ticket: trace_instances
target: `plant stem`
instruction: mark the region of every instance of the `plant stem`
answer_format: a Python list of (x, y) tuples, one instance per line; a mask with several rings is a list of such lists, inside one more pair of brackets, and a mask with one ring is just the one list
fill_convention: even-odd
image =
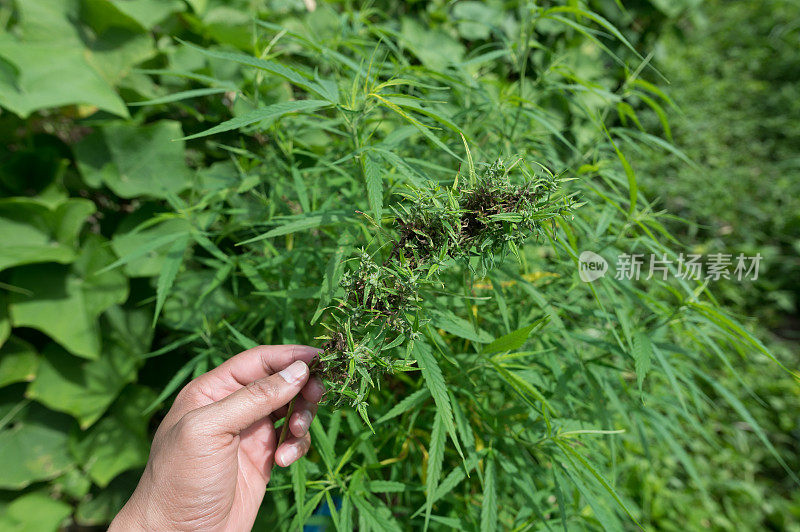
[(278, 448), (285, 440), (288, 435), (289, 429), (289, 422), (290, 418), (293, 413), (296, 399), (296, 395), (290, 402), (288, 408), (287, 413), (285, 417), (285, 422), (282, 428), (277, 445)]

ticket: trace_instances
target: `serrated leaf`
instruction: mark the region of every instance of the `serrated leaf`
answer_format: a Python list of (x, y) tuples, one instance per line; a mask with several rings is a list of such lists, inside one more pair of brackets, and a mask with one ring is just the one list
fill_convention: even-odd
[(236, 129), (239, 129), (254, 123), (265, 121), (274, 120), (286, 114), (296, 112), (309, 112), (323, 107), (330, 106), (328, 102), (320, 100), (302, 100), (294, 101), (282, 102), (263, 107), (226, 121), (211, 128), (198, 133), (183, 137), (178, 140), (190, 140)]
[(153, 318), (153, 327), (155, 327), (156, 322), (160, 313), (169, 291), (172, 286), (183, 261), (183, 257), (190, 239), (189, 235), (185, 235), (175, 241), (167, 252), (157, 283), (157, 296), (155, 310)]
[(375, 220), (379, 225), (382, 217), (383, 203), (383, 185), (381, 171), (380, 167), (373, 157), (370, 153), (366, 153), (363, 157), (364, 173), (369, 204), (374, 216)]
[(497, 496), (495, 472), (495, 462), (494, 453), (490, 452), (486, 460), (486, 467), (484, 475), (483, 498), (481, 505), (481, 526), (480, 528), (482, 532), (492, 532), (497, 530), (498, 509), (497, 508)]
[(493, 342), (493, 337), (485, 331), (480, 329), (476, 330), (470, 322), (456, 315), (448, 310), (443, 310), (439, 309), (430, 311), (432, 325), (458, 337), (467, 339), (474, 342), (487, 344)]
[(237, 329), (226, 320), (223, 320), (223, 323), (233, 335), (236, 341), (242, 349), (246, 350), (251, 349), (257, 347), (259, 343), (245, 335)]
[(463, 457), (463, 453), (457, 437), (453, 417), (452, 409), (447, 391), (447, 387), (438, 364), (429, 346), (420, 340), (414, 343), (412, 351), (419, 365), (427, 386), (434, 400), (438, 411), (441, 411), (442, 420), (459, 454)]
[(369, 492), (374, 493), (401, 493), (409, 490), (409, 486), (401, 482), (381, 480), (374, 480), (367, 482), (366, 487)]
[(385, 532), (399, 532), (401, 529), (395, 520), (391, 517), (391, 513), (388, 508), (381, 503), (380, 508), (376, 508), (369, 500), (355, 493), (351, 493), (349, 497), (359, 512), (359, 517), (373, 530)]
[(426, 499), (425, 522), (424, 529), (427, 530), (429, 523), (435, 495), (442, 469), (442, 465), (444, 456), (444, 446), (446, 437), (442, 412), (437, 409), (431, 434), (428, 452), (428, 460), (426, 474)]
[(430, 395), (429, 389), (423, 388), (412, 393), (397, 403), (385, 414), (374, 423), (377, 425), (394, 418), (419, 405), (427, 399)]
[(234, 87), (221, 87), (217, 88), (204, 88), (187, 90), (174, 93), (164, 96), (145, 101), (133, 102), (127, 104), (131, 106), (137, 106), (156, 105), (175, 102), (197, 97), (224, 93), (237, 90)]
[[(206, 56), (233, 62), (260, 69), (281, 77), (298, 86), (325, 98), (331, 97), (331, 88), (321, 86), (315, 82), (309, 80), (298, 72), (284, 65), (279, 63), (258, 58), (253, 56), (240, 53), (220, 51), (202, 48), (183, 41), (181, 41), (183, 45), (193, 49)], [(335, 100), (329, 102), (333, 104), (339, 103)]]
[(335, 460), (334, 446), (321, 424), (318, 418), (316, 416), (311, 424), (310, 429), (314, 443), (314, 447), (316, 448), (323, 460), (328, 470), (332, 472)]
[(556, 439), (555, 442), (562, 451), (570, 458), (574, 457), (602, 486), (611, 496), (624, 511), (639, 528), (642, 528), (638, 521), (626, 504), (622, 500), (613, 487), (600, 473), (600, 472), (591, 465), (586, 458), (570, 446), (568, 442)]
[(482, 353), (489, 354), (499, 352), (512, 351), (520, 348), (524, 345), (532, 331), (538, 327), (549, 321), (549, 317), (545, 316), (531, 324), (520, 328), (495, 340), (483, 348)]
[[(515, 372), (508, 370), (504, 365), (496, 363), (495, 361), (490, 359), (490, 362), (504, 380), (524, 399), (527, 404), (547, 417), (546, 410), (556, 413), (553, 408), (540, 391), (529, 382), (521, 377)], [(541, 402), (542, 406), (541, 411), (535, 402), (537, 400)]]
[(306, 476), (305, 459), (301, 457), (301, 458), (293, 463), (290, 468), (291, 472), (291, 479), (295, 502), (296, 510), (298, 517), (302, 512), (305, 506), (306, 490)]
[(643, 381), (651, 366), (652, 348), (651, 342), (649, 336), (644, 332), (639, 331), (633, 337), (633, 347), (632, 352), (635, 365), (635, 371), (637, 378), (637, 384), (641, 392)]
[(266, 239), (324, 226), (335, 225), (352, 218), (352, 213), (341, 211), (327, 211), (310, 213), (291, 218), (288, 222), (265, 233), (256, 237), (241, 242), (237, 245), (244, 245)]

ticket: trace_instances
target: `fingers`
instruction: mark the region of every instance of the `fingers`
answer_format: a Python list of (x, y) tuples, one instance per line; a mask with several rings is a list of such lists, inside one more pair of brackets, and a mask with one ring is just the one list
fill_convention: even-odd
[(309, 379), (309, 370), (307, 365), (303, 360), (298, 360), (277, 373), (254, 381), (227, 396), (221, 400), (204, 407), (209, 418), (223, 431), (237, 434), (286, 404), (294, 397), (298, 395)]
[(312, 347), (301, 345), (273, 345), (269, 346), (259, 346), (240, 353), (229, 359), (218, 367), (199, 377), (190, 385), (202, 390), (216, 401), (253, 382), (278, 372), (299, 360), (308, 365), (320, 350)]
[(316, 377), (310, 379), (302, 391), (303, 397), (310, 402), (317, 403), (321, 400), (325, 390), (324, 385), (320, 379)]
[(290, 433), (297, 437), (302, 437), (307, 434), (317, 410), (317, 404), (309, 402), (305, 398), (301, 397), (296, 400), (294, 412), (288, 420)]
[[(304, 399), (311, 403), (318, 403), (321, 399), (324, 393), (324, 386), (319, 378), (311, 376), (301, 392)], [(271, 415), (271, 418), (276, 421), (285, 417), (288, 411), (288, 405), (275, 410)], [(298, 411), (298, 407), (295, 407), (295, 411)]]
[(306, 454), (310, 447), (311, 440), (310, 435), (306, 434), (301, 437), (290, 437), (276, 450), (275, 457), (275, 463), (282, 467), (287, 467)]

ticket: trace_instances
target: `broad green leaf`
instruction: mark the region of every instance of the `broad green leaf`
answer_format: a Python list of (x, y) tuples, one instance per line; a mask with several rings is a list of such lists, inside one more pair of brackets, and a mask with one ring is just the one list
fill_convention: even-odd
[(317, 100), (301, 100), (295, 101), (282, 102), (263, 107), (226, 121), (205, 131), (184, 137), (179, 140), (189, 140), (241, 128), (259, 122), (265, 122), (270, 123), (280, 117), (289, 113), (300, 112), (310, 112), (330, 105), (327, 101)]
[(403, 44), (411, 50), (425, 66), (435, 71), (445, 70), (451, 64), (460, 62), (464, 53), (463, 46), (444, 31), (427, 28), (415, 20), (409, 17), (404, 17), (401, 21), (401, 28), (400, 33)]
[(15, 337), (10, 337), (0, 348), (0, 387), (13, 383), (20, 382), (29, 382), (35, 377), (39, 361), (37, 354), (33, 346), (27, 342)]
[(61, 530), (61, 524), (72, 514), (72, 506), (65, 501), (53, 499), (46, 489), (38, 491), (29, 492), (18, 497), (8, 504), (0, 515), (0, 529), (8, 531), (23, 532), (41, 532), (51, 530)]
[(11, 332), (11, 320), (8, 312), (7, 299), (4, 294), (0, 293), (0, 347), (3, 346), (10, 336)]
[(487, 39), (490, 35), (492, 27), (496, 27), (501, 25), (503, 20), (503, 11), (495, 5), (477, 1), (463, 1), (456, 3), (453, 7), (453, 15), (458, 21), (458, 32), (465, 40), (478, 40)]
[(51, 264), (39, 264), (15, 269), (11, 278), (13, 284), (25, 293), (13, 293), (10, 299), (10, 313), (14, 327), (31, 327), (41, 330), (74, 354), (86, 358), (95, 359), (100, 356), (100, 329), (97, 319), (103, 311), (115, 304), (124, 302), (128, 294), (127, 279), (118, 271), (98, 272), (113, 261), (113, 256), (101, 237), (93, 235), (87, 239), (74, 263), (70, 266)]
[(67, 200), (52, 208), (39, 200), (24, 198), (7, 198), (0, 201), (0, 232), (3, 242), (3, 248), (0, 254), (0, 270), (15, 266), (34, 263), (48, 262), (69, 263), (75, 259), (78, 235), (85, 221), (95, 210), (94, 204), (89, 200), (77, 198)]
[(121, 349), (110, 347), (98, 360), (84, 360), (74, 357), (55, 344), (51, 344), (42, 351), (42, 358), (36, 378), (29, 386), (26, 395), (54, 410), (69, 414), (76, 418), (84, 429), (92, 425), (106, 410), (115, 399), (125, 385), (135, 379), (136, 359)]
[(74, 516), (76, 523), (85, 526), (105, 526), (113, 519), (130, 497), (137, 485), (140, 475), (135, 470), (116, 477), (108, 486), (94, 491), (80, 501)]
[(110, 123), (101, 128), (102, 139), (91, 135), (75, 146), (75, 153), (79, 169), (87, 181), (95, 183), (103, 182), (117, 195), (124, 198), (143, 196), (163, 198), (181, 191), (191, 185), (192, 173), (186, 164), (184, 154), (184, 142), (180, 139), (183, 135), (179, 121), (162, 120), (144, 126), (121, 122)]
[(54, 478), (73, 466), (73, 459), (69, 453), (67, 444), (68, 436), (73, 424), (67, 417), (47, 410), (37, 405), (33, 405), (26, 412), (25, 417), (10, 427), (0, 431), (0, 466), (0, 489), (21, 489), (35, 482)]
[(149, 30), (155, 25), (162, 21), (170, 15), (177, 12), (181, 12), (185, 10), (185, 5), (179, 0), (111, 0), (114, 5), (118, 10), (137, 22), (144, 30)]
[[(122, 117), (129, 117), (124, 103), (97, 67), (97, 59), (82, 38), (82, 30), (76, 23), (79, 19), (79, 3), (71, 0), (23, 0), (15, 3), (20, 15), (14, 32), (7, 31), (0, 35), (0, 58), (13, 67), (11, 76), (0, 76), (0, 105), (23, 117), (27, 116), (37, 110), (76, 104), (95, 106)], [(95, 47), (111, 53), (125, 47), (126, 42), (116, 42), (99, 36)], [(138, 55), (131, 60), (142, 59)]]
[(124, 471), (144, 465), (147, 461), (150, 447), (150, 437), (148, 429), (149, 416), (141, 414), (155, 398), (155, 393), (149, 389), (142, 386), (129, 386), (122, 392), (110, 409), (108, 414), (95, 424), (86, 432), (73, 434), (70, 449), (97, 486), (105, 488), (111, 480)]

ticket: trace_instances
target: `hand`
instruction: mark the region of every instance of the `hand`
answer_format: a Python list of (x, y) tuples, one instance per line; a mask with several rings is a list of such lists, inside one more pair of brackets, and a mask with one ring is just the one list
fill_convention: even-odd
[[(195, 379), (182, 389), (156, 432), (147, 465), (135, 492), (111, 524), (110, 530), (250, 530), (265, 493), (273, 463), (286, 467), (305, 454), (310, 446), (309, 427), (324, 390), (320, 380), (309, 377), (308, 365), (319, 350), (304, 346), (259, 346), (237, 355), (215, 369)], [(273, 422), (287, 414), (287, 403), (297, 396), (289, 424), (290, 436), (278, 447), (279, 434)]]

